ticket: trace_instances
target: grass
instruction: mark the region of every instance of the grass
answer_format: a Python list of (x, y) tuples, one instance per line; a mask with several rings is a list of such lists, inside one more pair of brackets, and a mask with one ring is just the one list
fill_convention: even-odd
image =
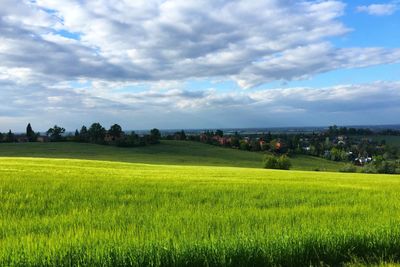
[(0, 158), (0, 266), (7, 266), (256, 266), (271, 266), (340, 265), (346, 263), (375, 263), (386, 262), (395, 263), (400, 260), (400, 181), (399, 176), (290, 171), (280, 171), (245, 168), (157, 165), (78, 160), (27, 158)]
[[(237, 167), (262, 168), (262, 162), (263, 154), (220, 147), (194, 142), (172, 141), (163, 141), (158, 145), (133, 148), (122, 148), (81, 143), (6, 143), (0, 144), (0, 157), (34, 157), (57, 158), (87, 159), (139, 163), (161, 164), (166, 165), (226, 166)], [(318, 169), (322, 171), (337, 171), (342, 167), (343, 163), (339, 163), (319, 158), (308, 156), (298, 156), (292, 159), (293, 169), (302, 170), (313, 170)]]
[(292, 163), (292, 165), (291, 169), (297, 170), (316, 171), (326, 171), (335, 172), (339, 171), (339, 169), (345, 165), (345, 163), (332, 161), (317, 157), (304, 155), (298, 155), (291, 158), (290, 159)]

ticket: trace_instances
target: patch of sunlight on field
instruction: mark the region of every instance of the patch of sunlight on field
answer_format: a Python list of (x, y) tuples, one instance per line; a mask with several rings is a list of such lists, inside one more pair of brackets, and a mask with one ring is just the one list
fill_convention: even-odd
[(271, 170), (225, 167), (183, 166), (139, 164), (78, 160), (18, 158), (0, 158), (0, 266), (94, 266), (271, 266), (340, 265), (358, 259), (365, 263), (396, 262), (400, 261), (400, 178), (396, 176)]

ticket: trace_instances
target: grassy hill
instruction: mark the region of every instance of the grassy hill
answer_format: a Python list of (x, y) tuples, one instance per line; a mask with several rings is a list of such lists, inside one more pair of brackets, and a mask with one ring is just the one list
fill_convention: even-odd
[[(336, 266), (348, 262), (358, 261), (370, 263), (400, 260), (400, 180), (399, 176), (267, 170), (262, 169), (219, 167), (156, 165), (62, 159), (0, 158), (0, 266), (233, 266), (305, 266), (326, 264)], [(109, 147), (95, 148), (92, 152)]]
[[(92, 144), (78, 143), (9, 143), (0, 144), (0, 157), (34, 157), (59, 158), (88, 159), (140, 163), (205, 166), (227, 166), (238, 167), (261, 168), (263, 154), (208, 145), (196, 142), (170, 141), (162, 141), (161, 145), (156, 145), (133, 148), (122, 148), (110, 146), (104, 146)], [(313, 170), (318, 169), (322, 171), (336, 171), (344, 164), (308, 156), (299, 156), (292, 159), (293, 169), (302, 170)]]

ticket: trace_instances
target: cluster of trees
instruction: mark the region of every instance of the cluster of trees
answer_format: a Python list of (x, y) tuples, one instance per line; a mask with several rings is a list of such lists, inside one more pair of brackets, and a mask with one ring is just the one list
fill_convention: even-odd
[[(159, 130), (155, 128), (149, 132), (151, 133), (140, 136), (134, 132), (128, 134), (123, 131), (121, 126), (117, 124), (112, 125), (107, 131), (100, 123), (94, 123), (88, 128), (83, 125), (80, 131), (76, 130), (74, 136), (66, 135), (66, 131), (65, 128), (55, 125), (46, 131), (46, 137), (52, 142), (71, 141), (114, 145), (124, 147), (143, 146), (149, 144), (156, 144), (160, 142), (161, 134)], [(35, 132), (32, 128), (31, 124), (29, 123), (26, 128), (26, 133), (16, 135), (10, 129), (8, 133), (0, 133), (0, 142), (16, 142), (20, 141), (27, 142), (36, 142), (39, 137), (43, 138), (40, 134)]]
[(285, 155), (278, 156), (270, 155), (265, 155), (264, 158), (264, 167), (270, 169), (278, 169), (289, 170), (291, 166), (291, 162), (289, 158)]
[[(39, 133), (35, 133), (32, 128), (30, 123), (29, 122), (26, 128), (26, 134), (21, 136), (21, 138), (22, 138), (28, 142), (36, 142), (38, 138), (40, 135)], [(19, 136), (15, 134), (10, 130), (8, 132), (3, 134), (3, 133), (0, 132), (0, 142), (14, 142), (18, 141), (18, 138)]]
[(0, 131), (0, 142), (5, 142), (9, 143), (11, 142), (15, 142), (16, 140), (14, 133), (10, 130), (6, 133), (1, 133)]
[(108, 130), (99, 123), (93, 123), (88, 129), (84, 124), (80, 130), (76, 130), (74, 135), (72, 138), (64, 137), (65, 129), (56, 125), (47, 131), (47, 135), (49, 136), (50, 140), (55, 142), (67, 140), (79, 142), (102, 144), (114, 145), (122, 147), (127, 147), (142, 146), (150, 144), (155, 144), (159, 143), (161, 138), (161, 134), (159, 130), (155, 128), (149, 131), (151, 133), (141, 136), (140, 136), (134, 132), (128, 134), (123, 131), (121, 126), (117, 124), (112, 125)]
[(331, 136), (344, 135), (363, 135), (363, 136), (367, 135), (371, 135), (374, 133), (371, 129), (367, 128), (355, 128), (339, 127), (335, 125), (331, 126), (330, 126), (327, 131), (327, 134)]
[(186, 134), (184, 130), (180, 130), (182, 131), (178, 131), (173, 134), (170, 134), (165, 137), (165, 139), (170, 140), (187, 140), (188, 136)]

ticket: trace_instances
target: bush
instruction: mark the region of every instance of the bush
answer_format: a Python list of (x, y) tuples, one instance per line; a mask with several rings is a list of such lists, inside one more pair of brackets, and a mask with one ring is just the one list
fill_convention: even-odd
[(283, 155), (284, 156), (277, 157), (270, 155), (266, 155), (264, 158), (264, 168), (273, 169), (278, 169), (289, 170), (291, 166), (291, 164), (290, 160), (287, 156)]
[(375, 166), (372, 165), (372, 164), (368, 164), (364, 166), (361, 170), (362, 173), (377, 173), (377, 171), (375, 167)]
[(344, 172), (353, 173), (357, 171), (357, 168), (352, 164), (347, 164), (345, 165), (339, 169), (339, 172)]
[(395, 162), (386, 161), (382, 161), (376, 168), (378, 173), (385, 174), (395, 174), (396, 172), (396, 166)]
[(278, 158), (278, 168), (280, 169), (289, 170), (291, 166), (291, 162), (289, 158), (287, 156), (283, 155)]
[(264, 168), (275, 169), (277, 169), (278, 164), (277, 159), (275, 156), (267, 155), (264, 158)]

